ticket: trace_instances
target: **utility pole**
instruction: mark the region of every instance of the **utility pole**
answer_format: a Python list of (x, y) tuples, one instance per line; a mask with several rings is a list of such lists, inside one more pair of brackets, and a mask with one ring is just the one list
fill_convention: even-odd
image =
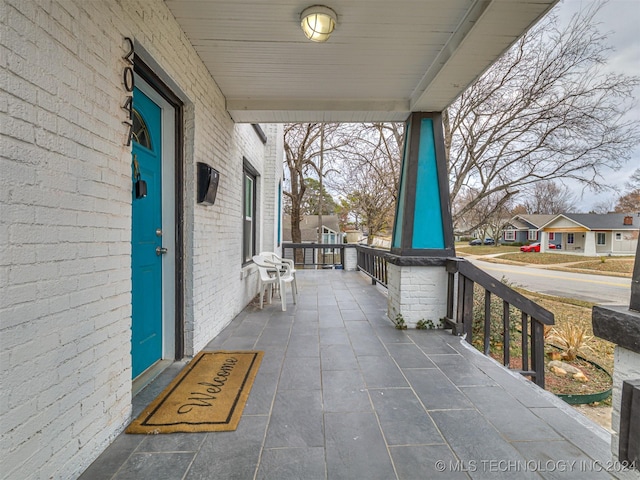
[(319, 173), (319, 188), (318, 211), (318, 243), (321, 244), (323, 243), (323, 220), (322, 216), (323, 204), (323, 179), (324, 141), (324, 137), (325, 125), (324, 123), (321, 124), (320, 141), (320, 150)]

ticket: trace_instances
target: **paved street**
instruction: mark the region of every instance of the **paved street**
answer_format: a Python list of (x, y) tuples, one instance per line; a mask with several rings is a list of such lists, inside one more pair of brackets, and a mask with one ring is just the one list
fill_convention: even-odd
[(629, 305), (631, 278), (626, 278), (558, 271), (543, 268), (491, 263), (472, 258), (465, 257), (477, 266), (493, 276), (500, 279), (504, 276), (508, 281), (529, 290), (546, 294), (578, 299), (600, 304), (619, 305)]

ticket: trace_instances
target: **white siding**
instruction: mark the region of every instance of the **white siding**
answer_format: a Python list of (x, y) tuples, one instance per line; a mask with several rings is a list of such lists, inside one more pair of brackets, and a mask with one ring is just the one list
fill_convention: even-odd
[(632, 255), (636, 253), (638, 238), (638, 231), (631, 231), (627, 230), (625, 231), (614, 231), (608, 233), (610, 240), (612, 254)]
[[(130, 147), (125, 146), (122, 73), (125, 35), (134, 38), (139, 51), (184, 100), (185, 142), (185, 329), (186, 355), (195, 354), (236, 315), (256, 292), (257, 279), (249, 267), (241, 279), (241, 179), (243, 155), (261, 173), (259, 202), (263, 220), (273, 223), (274, 167), (281, 162), (281, 143), (263, 145), (250, 125), (235, 125), (225, 110), (225, 99), (162, 0), (93, 1), (77, 0), (4, 0), (1, 5), (3, 75), (0, 117), (1, 160), (0, 275), (2, 279), (0, 313), (2, 401), (0, 407), (2, 478), (73, 478), (83, 471), (125, 426), (131, 414), (130, 306), (131, 166)], [(221, 177), (216, 205), (206, 208), (195, 204), (195, 163), (204, 160), (220, 171)], [(274, 238), (272, 224), (261, 224), (261, 237)], [(281, 132), (279, 127), (266, 128), (271, 143)]]
[(545, 226), (545, 230), (556, 228), (574, 228), (578, 229), (585, 228), (573, 221), (563, 217), (560, 217), (551, 223)]

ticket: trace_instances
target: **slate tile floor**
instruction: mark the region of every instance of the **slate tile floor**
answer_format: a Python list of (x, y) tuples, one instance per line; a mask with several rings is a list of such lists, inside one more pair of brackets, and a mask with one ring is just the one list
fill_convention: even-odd
[[(396, 330), (386, 315), (386, 295), (361, 274), (341, 271), (304, 271), (297, 273), (300, 292), (296, 307), (289, 301), (287, 313), (280, 310), (279, 300), (261, 310), (249, 305), (218, 337), (211, 341), (206, 349), (259, 349), (266, 352), (237, 431), (229, 432), (145, 436), (122, 434), (81, 476), (82, 480), (119, 479), (153, 480), (238, 479), (359, 479), (612, 478), (603, 468), (610, 460), (609, 434), (552, 396), (472, 350), (447, 331)], [(185, 365), (177, 361), (134, 398), (134, 415), (138, 414)]]

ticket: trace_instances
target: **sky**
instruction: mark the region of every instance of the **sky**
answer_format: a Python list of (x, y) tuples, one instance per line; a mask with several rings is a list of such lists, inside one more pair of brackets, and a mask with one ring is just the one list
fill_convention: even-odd
[[(640, 0), (595, 0), (600, 3), (605, 3), (595, 18), (600, 22), (599, 28), (604, 32), (610, 32), (609, 41), (615, 50), (609, 60), (608, 67), (613, 71), (630, 75), (640, 76)], [(609, 200), (615, 200), (624, 189), (624, 185), (635, 169), (640, 168), (640, 145), (631, 154), (631, 159), (617, 172), (608, 171), (604, 176), (606, 183), (616, 187), (617, 191), (608, 193), (596, 194), (590, 191), (582, 193), (582, 187), (569, 185), (576, 198), (579, 210), (587, 212), (597, 204)], [(568, 21), (574, 13), (591, 5), (594, 0), (562, 0), (554, 9), (562, 21)], [(637, 104), (631, 114), (634, 119), (640, 120), (640, 87), (636, 87), (635, 94)]]

